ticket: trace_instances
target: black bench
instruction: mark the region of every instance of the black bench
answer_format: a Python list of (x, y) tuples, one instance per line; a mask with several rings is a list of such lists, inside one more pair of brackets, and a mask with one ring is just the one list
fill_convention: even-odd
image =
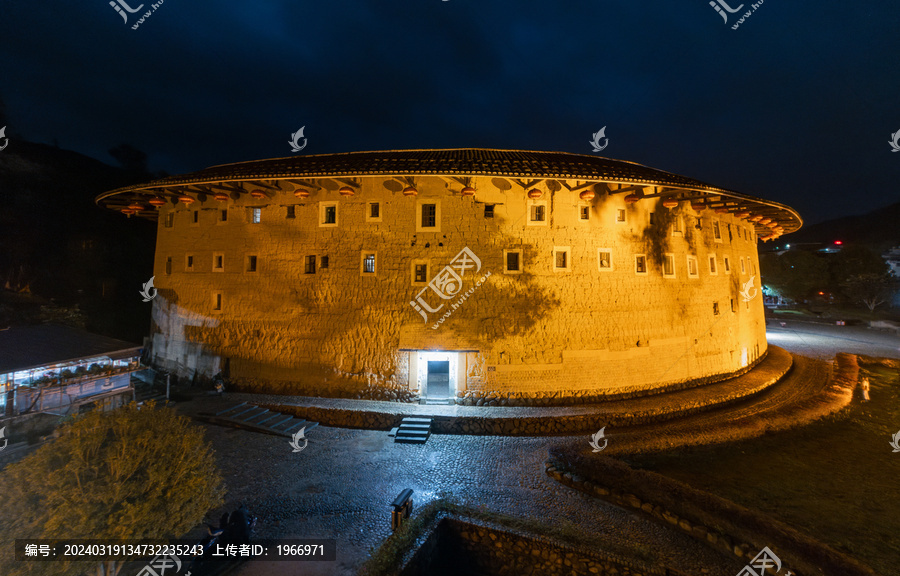
[(412, 489), (407, 488), (400, 492), (400, 493), (391, 504), (392, 508), (391, 521), (391, 527), (394, 531), (401, 526), (404, 520), (410, 517), (412, 509), (413, 502), (411, 497), (413, 493)]

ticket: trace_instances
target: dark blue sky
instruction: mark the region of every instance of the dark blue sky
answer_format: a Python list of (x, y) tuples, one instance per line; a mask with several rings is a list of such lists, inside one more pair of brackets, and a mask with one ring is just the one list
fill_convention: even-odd
[(107, 149), (124, 141), (148, 153), (150, 169), (178, 173), (230, 162), (290, 155), (289, 135), (304, 125), (308, 143), (302, 154), (401, 148), (490, 147), (591, 153), (590, 135), (605, 125), (609, 143), (602, 155), (641, 163), (789, 204), (809, 222), (867, 211), (900, 200), (900, 153), (891, 153), (888, 140), (900, 127), (900, 12), (896, 0), (874, 0), (866, 3), (766, 1), (735, 31), (731, 27), (750, 2), (726, 24), (706, 0), (637, 2), (597, 0), (591, 2), (434, 0), (359, 2), (167, 0), (135, 31), (136, 13), (126, 25), (107, 0), (24, 2), (0, 1), (0, 96), (5, 101), (10, 133), (72, 149), (113, 164)]

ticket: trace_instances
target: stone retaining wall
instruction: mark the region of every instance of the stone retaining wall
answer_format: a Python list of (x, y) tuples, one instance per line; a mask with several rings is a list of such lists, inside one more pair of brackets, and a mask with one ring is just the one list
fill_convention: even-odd
[(430, 533), (421, 546), (400, 571), (400, 576), (424, 576), (465, 573), (488, 574), (500, 576), (545, 576), (577, 574), (586, 574), (602, 576), (661, 576), (667, 574), (664, 569), (642, 567), (629, 560), (585, 550), (559, 542), (541, 535), (527, 534), (479, 520), (442, 514), (434, 522)]
[(784, 561), (786, 569), (792, 570), (795, 576), (807, 576), (817, 574), (839, 574), (843, 576), (877, 576), (873, 571), (829, 547), (762, 513), (745, 508), (725, 499), (692, 488), (682, 483), (653, 472), (633, 469), (623, 462), (609, 457), (593, 457), (590, 462), (590, 479), (573, 472), (576, 468), (583, 473), (581, 458), (576, 457), (574, 467), (567, 451), (551, 449), (551, 460), (547, 462), (546, 473), (564, 485), (650, 516), (715, 548), (749, 561), (764, 547), (768, 547)]

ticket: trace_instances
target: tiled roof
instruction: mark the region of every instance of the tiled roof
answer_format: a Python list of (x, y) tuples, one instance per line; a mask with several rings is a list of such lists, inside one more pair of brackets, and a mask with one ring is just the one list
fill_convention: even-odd
[(41, 366), (97, 356), (110, 356), (117, 358), (136, 356), (141, 346), (132, 343), (103, 336), (61, 325), (47, 324), (9, 328), (0, 330), (0, 373), (4, 373), (35, 368)]
[(196, 172), (168, 177), (144, 184), (121, 188), (98, 196), (97, 203), (115, 209), (126, 206), (120, 201), (139, 199), (134, 193), (184, 186), (231, 182), (333, 177), (438, 175), (455, 176), (490, 176), (512, 178), (566, 179), (668, 187), (722, 195), (768, 206), (779, 212), (788, 211), (793, 218), (778, 217), (779, 222), (796, 221), (789, 231), (797, 230), (802, 222), (796, 212), (783, 205), (713, 186), (700, 181), (631, 162), (571, 153), (467, 148), (463, 149), (377, 151), (316, 155), (303, 155), (214, 166)]

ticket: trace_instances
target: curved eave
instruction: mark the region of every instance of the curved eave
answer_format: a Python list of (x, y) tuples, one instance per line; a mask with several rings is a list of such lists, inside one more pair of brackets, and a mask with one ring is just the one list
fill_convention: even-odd
[[(653, 197), (693, 200), (711, 209), (727, 210), (732, 213), (747, 211), (778, 222), (786, 235), (802, 227), (802, 220), (796, 211), (786, 205), (710, 185), (700, 181), (630, 162), (600, 157), (557, 152), (475, 149), (450, 149), (446, 150), (409, 150), (310, 155), (252, 161), (215, 166), (196, 172), (120, 188), (98, 195), (94, 201), (105, 209), (120, 210), (135, 202), (145, 203), (151, 196), (164, 195), (171, 199), (184, 194), (195, 196), (198, 191), (190, 187), (216, 186), (226, 183), (270, 183), (275, 188), (279, 182), (301, 179), (371, 177), (400, 178), (413, 176), (518, 178), (559, 180), (625, 186), (655, 187)], [(157, 214), (154, 208), (136, 213), (140, 217), (156, 220)], [(771, 233), (768, 227), (755, 224), (758, 236), (763, 237)], [(619, 192), (609, 186), (610, 195)]]

